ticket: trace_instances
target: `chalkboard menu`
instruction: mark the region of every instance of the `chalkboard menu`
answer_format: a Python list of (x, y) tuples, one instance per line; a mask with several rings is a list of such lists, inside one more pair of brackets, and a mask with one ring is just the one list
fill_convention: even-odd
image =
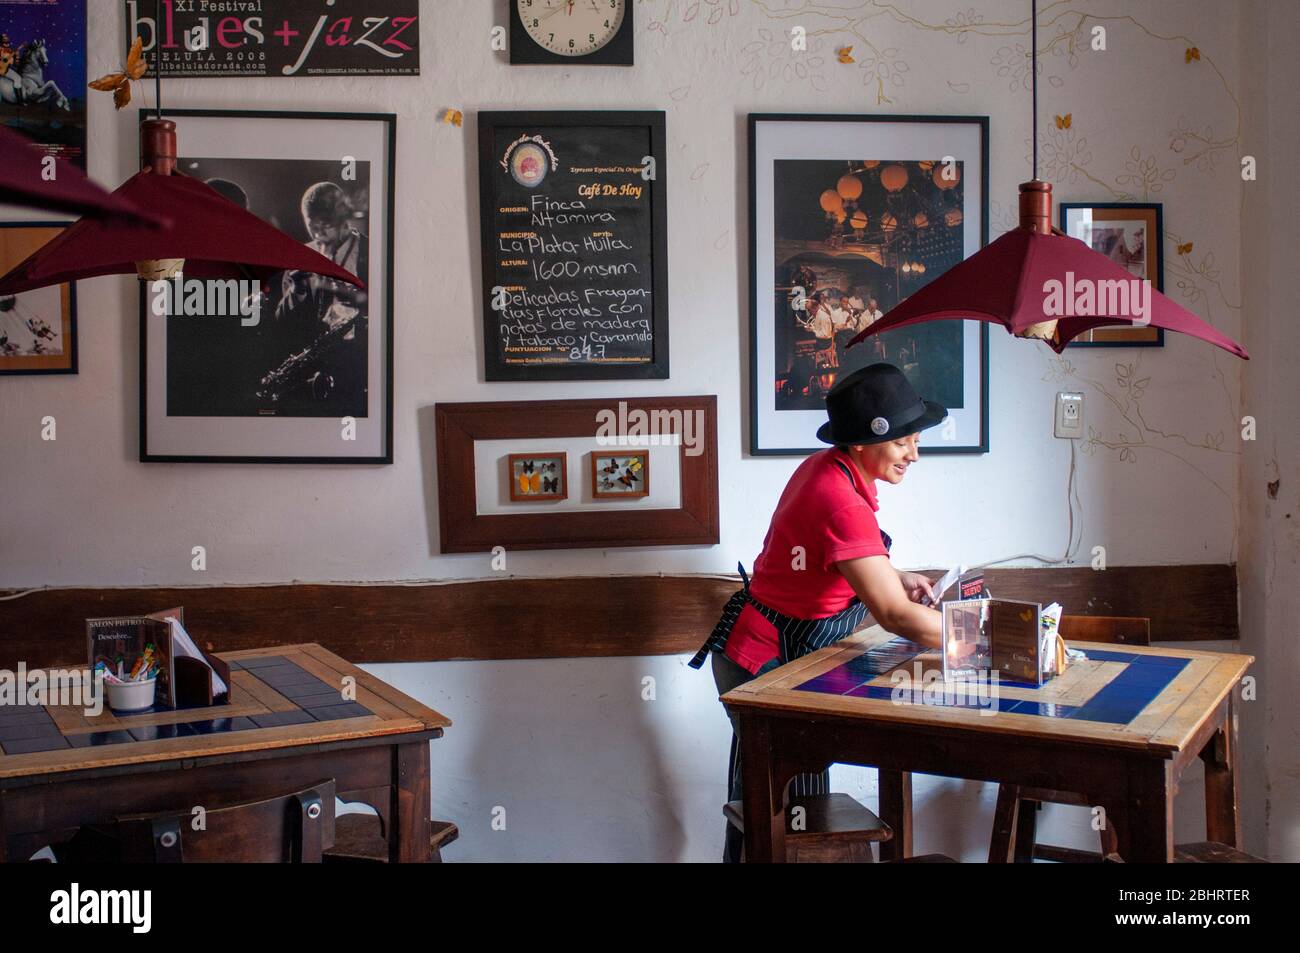
[(582, 112), (480, 112), (479, 126), (485, 378), (496, 380), (661, 379), (669, 377), (668, 344), (665, 163), (665, 113), (586, 111)]

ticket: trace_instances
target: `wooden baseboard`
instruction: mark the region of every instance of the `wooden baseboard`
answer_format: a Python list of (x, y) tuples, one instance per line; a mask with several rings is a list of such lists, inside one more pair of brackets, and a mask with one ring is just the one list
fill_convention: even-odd
[[(458, 582), (439, 585), (284, 585), (257, 587), (149, 588), (75, 588), (43, 590), (0, 604), (0, 668), (85, 662), (85, 618), (133, 614), (184, 605), (187, 628), (204, 645), (219, 652), (315, 641), (352, 662), (383, 662), (661, 655), (693, 652), (706, 638), (739, 580), (704, 576), (574, 576)], [(1056, 569), (989, 569), (987, 587), (998, 597), (1061, 603), (1069, 615), (1149, 616), (1153, 642), (1238, 638), (1236, 573), (1231, 565), (1196, 565)]]

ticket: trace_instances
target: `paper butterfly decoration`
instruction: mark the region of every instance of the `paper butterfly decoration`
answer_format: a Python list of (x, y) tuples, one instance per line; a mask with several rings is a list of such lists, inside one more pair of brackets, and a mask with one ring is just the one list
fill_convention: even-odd
[(1057, 129), (1070, 129), (1072, 124), (1072, 113), (1068, 113), (1064, 116), (1058, 115), (1054, 116)]
[(115, 109), (120, 110), (131, 102), (131, 81), (139, 80), (147, 73), (148, 63), (142, 54), (142, 36), (137, 36), (130, 49), (123, 71), (111, 73), (89, 82), (90, 87), (97, 90), (113, 92)]

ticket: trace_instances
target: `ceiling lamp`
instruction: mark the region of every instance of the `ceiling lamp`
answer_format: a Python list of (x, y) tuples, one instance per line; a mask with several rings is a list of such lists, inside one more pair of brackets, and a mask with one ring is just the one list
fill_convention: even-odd
[(167, 219), (158, 212), (138, 207), (124, 198), (110, 193), (92, 181), (72, 163), (43, 153), (32, 141), (0, 126), (0, 154), (4, 154), (4, 161), (0, 163), (0, 203), (9, 205), (98, 217), (116, 216), (159, 225)]
[[(1032, 2), (1033, 180), (1020, 185), (1019, 225), (929, 283), (855, 337), (849, 347), (879, 332), (935, 320), (970, 319), (1001, 324), (1016, 336), (1043, 340), (1059, 354), (1073, 338), (1097, 327), (1157, 327), (1197, 337), (1248, 360), (1246, 349), (1114, 262), (1051, 225), (1051, 184), (1037, 179), (1037, 31), (1036, 4)], [(934, 183), (941, 188), (956, 182), (941, 179), (942, 163), (934, 169)], [(951, 226), (961, 222), (959, 209), (945, 213), (945, 223)]]

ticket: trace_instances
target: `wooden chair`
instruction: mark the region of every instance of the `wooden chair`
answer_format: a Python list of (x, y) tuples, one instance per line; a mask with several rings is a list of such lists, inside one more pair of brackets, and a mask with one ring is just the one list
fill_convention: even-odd
[[(387, 863), (389, 855), (388, 844), (384, 836), (382, 824), (379, 817), (375, 815), (354, 813), (342, 815), (336, 818), (334, 846), (323, 853), (323, 861), (327, 863)], [(441, 849), (456, 840), (459, 834), (458, 827), (453, 823), (445, 821), (433, 821), (430, 840), (431, 852), (430, 863), (442, 863)]]
[[(870, 845), (892, 839), (893, 831), (871, 811), (847, 793), (833, 793), (822, 795), (806, 795), (792, 800), (791, 806), (805, 807), (802, 830), (793, 830), (795, 819), (792, 812), (787, 812), (786, 845), (787, 863), (870, 863), (876, 861)], [(723, 811), (730, 825), (744, 835), (743, 800), (725, 804)]]
[(157, 813), (132, 815), (118, 818), (115, 833), (122, 861), (140, 863), (218, 862), (269, 862), (320, 863), (323, 851), (334, 844), (335, 784), (331, 778), (309, 789), (274, 798), (206, 810), (202, 829), (194, 830), (195, 815), (193, 806)]
[[(1118, 860), (1118, 842), (1114, 830), (1108, 827), (1100, 831), (1100, 853), (1036, 843), (1036, 814), (1043, 802), (1088, 807), (1092, 805), (1085, 794), (1002, 784), (999, 788), (989, 852), (989, 863), (1028, 862), (1037, 859), (1065, 862), (1085, 862), (1096, 863)], [(1068, 640), (1146, 646), (1150, 644), (1150, 619), (1140, 617), (1073, 616), (1063, 615), (1059, 627), (1062, 636)]]

